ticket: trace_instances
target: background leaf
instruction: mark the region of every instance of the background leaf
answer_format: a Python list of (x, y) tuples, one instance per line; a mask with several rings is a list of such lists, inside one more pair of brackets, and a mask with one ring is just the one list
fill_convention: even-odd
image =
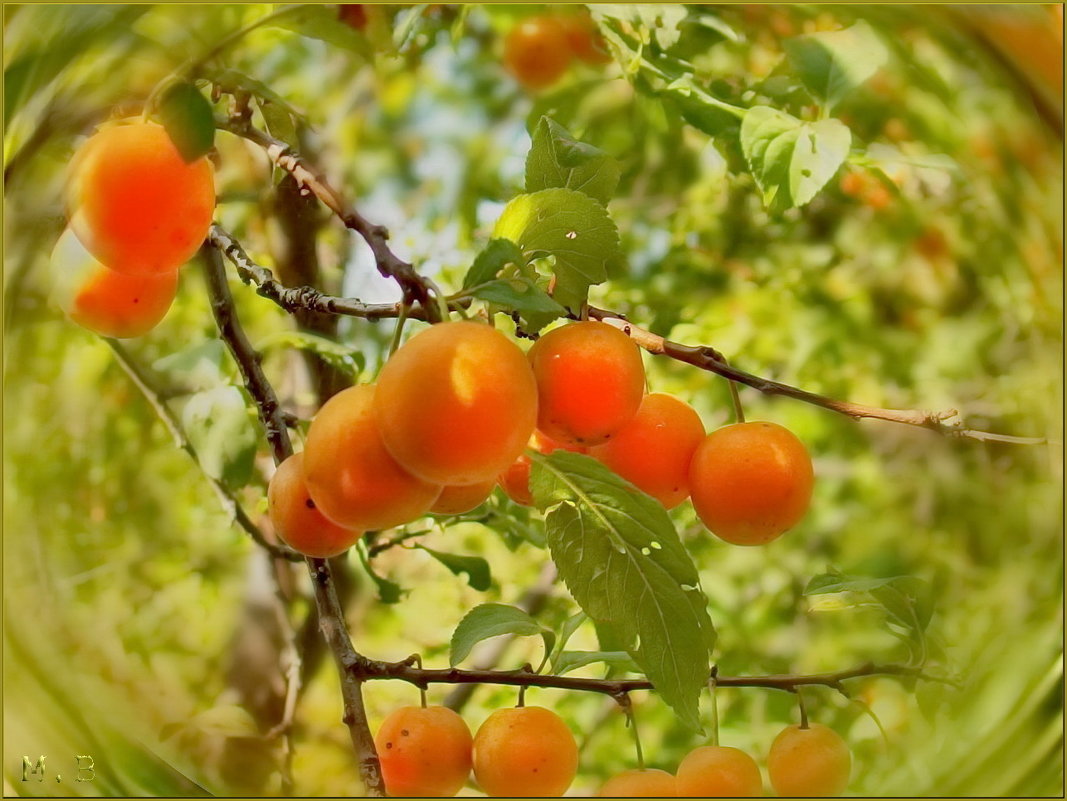
[(489, 564), (484, 558), (475, 556), (466, 556), (446, 553), (432, 549), (418, 543), (415, 547), (429, 554), (446, 567), (455, 575), (467, 574), (469, 584), (474, 590), (485, 591), (491, 587), (491, 576)]
[(199, 90), (191, 83), (178, 83), (166, 90), (159, 101), (158, 112), (166, 131), (185, 161), (190, 163), (207, 154), (214, 145), (215, 123), (211, 105)]
[(787, 39), (783, 44), (786, 54), (801, 80), (814, 96), (825, 102), (827, 109), (834, 107), (846, 95), (869, 78), (887, 61), (889, 53), (879, 36), (867, 22), (860, 20), (845, 30), (818, 32)]
[(507, 634), (523, 636), (540, 635), (544, 642), (546, 655), (551, 652), (555, 639), (555, 633), (542, 626), (525, 612), (517, 607), (495, 603), (480, 605), (471, 610), (460, 622), (452, 635), (450, 647), (450, 665), (454, 666), (462, 662), (470, 653), (476, 644), (491, 637)]
[(528, 193), (551, 188), (564, 188), (580, 191), (606, 205), (611, 198), (619, 181), (620, 171), (617, 161), (599, 149), (574, 139), (567, 130), (548, 117), (542, 117), (535, 128), (526, 162), (526, 189)]
[(244, 487), (251, 479), (254, 460), (258, 444), (258, 430), (254, 425), (244, 393), (235, 386), (223, 386), (197, 393), (188, 399), (182, 410), (182, 424), (197, 453), (202, 467), (209, 476), (219, 479), (232, 488)]

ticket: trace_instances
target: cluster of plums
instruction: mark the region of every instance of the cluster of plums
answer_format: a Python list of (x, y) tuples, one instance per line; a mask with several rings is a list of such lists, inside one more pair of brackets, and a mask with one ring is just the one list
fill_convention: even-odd
[(178, 288), (178, 268), (195, 254), (208, 232), (215, 207), (214, 171), (206, 157), (186, 163), (162, 126), (147, 121), (114, 123), (92, 135), (74, 155), (67, 187), (68, 225), (52, 253), (52, 270), (58, 302), (71, 319), (97, 334), (120, 338), (142, 336), (158, 324), (170, 307)]
[(800, 520), (809, 505), (813, 473), (806, 449), (792, 433), (774, 423), (756, 422), (730, 425), (707, 435), (698, 414), (687, 404), (667, 394), (645, 394), (645, 374), (639, 348), (615, 326), (597, 321), (572, 322), (543, 334), (526, 354), (501, 332), (481, 322), (459, 321), (435, 324), (413, 336), (386, 362), (376, 385), (353, 386), (330, 399), (311, 422), (304, 449), (280, 465), (268, 488), (269, 511), (278, 534), (293, 548), (309, 556), (326, 557), (345, 551), (362, 532), (400, 526), (429, 513), (451, 515), (467, 512), (483, 503), (498, 483), (515, 503), (531, 505), (529, 448), (544, 455), (560, 448), (589, 454), (670, 509), (691, 496), (698, 516), (720, 538), (739, 545), (768, 543)]
[[(569, 789), (578, 769), (578, 749), (572, 732), (556, 712), (536, 706), (501, 709), (491, 713), (473, 737), (465, 721), (455, 711), (439, 706), (397, 708), (385, 720), (374, 737), (386, 790), (390, 796), (453, 797), (466, 783), (473, 769), (476, 784), (490, 797), (559, 797)], [(609, 779), (600, 789), (600, 797), (756, 797), (764, 794), (760, 768), (750, 755), (734, 747), (700, 746), (685, 756), (674, 775), (660, 769), (631, 769)], [(781, 796), (822, 797), (842, 794), (848, 785), (852, 759), (846, 743), (835, 731), (818, 723), (803, 726), (788, 726), (773, 741), (766, 761), (771, 786)]]

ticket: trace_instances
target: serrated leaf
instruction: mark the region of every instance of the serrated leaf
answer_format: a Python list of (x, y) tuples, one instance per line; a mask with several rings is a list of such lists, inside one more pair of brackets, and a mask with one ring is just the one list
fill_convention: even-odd
[(152, 365), (153, 371), (161, 375), (169, 385), (178, 386), (190, 392), (201, 391), (216, 387), (224, 381), (223, 366), (227, 353), (221, 340), (212, 338), (169, 354), (155, 361)]
[(210, 151), (214, 143), (215, 125), (211, 104), (195, 86), (189, 83), (177, 83), (165, 91), (159, 101), (158, 108), (159, 116), (168, 135), (186, 162), (193, 162), (205, 155)]
[(854, 576), (831, 572), (812, 577), (803, 591), (803, 595), (813, 595), (846, 592), (866, 592), (891, 583), (900, 577), (876, 577)]
[(466, 658), (476, 644), (491, 637), (507, 634), (522, 636), (539, 635), (543, 638), (546, 654), (551, 652), (555, 639), (555, 634), (542, 626), (524, 611), (516, 607), (497, 603), (481, 604), (471, 610), (458, 624), (452, 636), (450, 644), (450, 665), (455, 666)]
[(779, 210), (805, 205), (831, 179), (848, 155), (852, 137), (849, 129), (839, 120), (827, 119), (816, 122), (804, 122), (784, 112), (765, 106), (755, 106), (747, 111), (741, 124), (740, 141), (748, 165), (762, 193), (765, 206)]
[(491, 582), (491, 576), (489, 564), (484, 558), (473, 556), (467, 556), (445, 553), (427, 547), (420, 544), (415, 547), (426, 552), (446, 567), (455, 575), (467, 574), (468, 583), (473, 589), (484, 592), (489, 589)]
[(544, 313), (557, 317), (565, 314), (567, 310), (554, 300), (543, 290), (538, 287), (529, 279), (522, 277), (499, 279), (470, 289), (468, 293), (479, 299), (504, 306), (506, 309), (526, 313)]
[(545, 510), (548, 545), (559, 572), (575, 600), (592, 619), (606, 623), (622, 638), (623, 646), (685, 725), (699, 731), (698, 696), (708, 679), (715, 634), (696, 568), (662, 506), (589, 456), (557, 450), (548, 456), (532, 456), (531, 487), (536, 506)]
[(245, 486), (251, 480), (258, 436), (242, 391), (235, 386), (222, 386), (195, 394), (189, 398), (182, 411), (183, 427), (198, 456), (200, 464), (205, 473), (235, 489)]
[(863, 83), (888, 60), (888, 49), (869, 24), (861, 20), (845, 30), (813, 33), (787, 39), (782, 43), (786, 54), (801, 80), (813, 95), (826, 103), (827, 108), (831, 108), (853, 89)]
[(522, 252), (515, 243), (507, 239), (491, 239), (484, 249), (478, 254), (466, 275), (462, 286), (464, 290), (493, 280), (509, 264), (522, 265), (525, 260)]
[(531, 147), (527, 156), (525, 173), (526, 189), (528, 193), (551, 188), (565, 188), (580, 191), (606, 205), (611, 198), (619, 182), (620, 170), (617, 161), (596, 147), (576, 140), (565, 128), (549, 118), (542, 116), (533, 134)]
[(365, 367), (365, 358), (361, 352), (351, 347), (320, 336), (301, 331), (293, 330), (289, 331), (279, 331), (264, 337), (255, 347), (261, 354), (280, 347), (301, 349), (314, 352), (332, 367), (355, 379)]
[(641, 672), (628, 652), (624, 651), (597, 651), (593, 652), (571, 651), (563, 651), (553, 663), (553, 672), (561, 675), (588, 665), (598, 663), (603, 663), (615, 668), (630, 672)]
[(580, 311), (587, 298), (589, 286), (601, 283), (607, 279), (606, 265), (619, 249), (618, 232), (603, 205), (584, 193), (569, 189), (555, 188), (517, 196), (507, 206), (496, 224), (493, 236), (510, 240), (518, 245), (527, 258), (554, 257), (553, 271), (556, 277), (552, 298), (575, 313)]

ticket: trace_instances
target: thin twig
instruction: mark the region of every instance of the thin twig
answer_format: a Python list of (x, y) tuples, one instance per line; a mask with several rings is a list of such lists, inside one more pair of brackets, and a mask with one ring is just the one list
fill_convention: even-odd
[(187, 453), (197, 465), (213, 489), (222, 507), (235, 523), (249, 535), (255, 543), (275, 557), (293, 561), (301, 561), (304, 557), (290, 549), (270, 542), (251, 519), (238, 500), (222, 482), (203, 471), (197, 452), (177, 419), (166, 404), (159, 389), (148, 374), (136, 362), (121, 343), (114, 339), (104, 338), (120, 366), (138, 388), (155, 411), (173, 439), (176, 446)]
[(855, 419), (870, 418), (930, 429), (946, 436), (1027, 445), (1048, 443), (1048, 439), (1041, 437), (1020, 437), (973, 430), (944, 422), (959, 415), (955, 409), (937, 412), (931, 411), (887, 409), (834, 399), (751, 374), (730, 365), (718, 351), (708, 346), (691, 346), (674, 342), (633, 324), (616, 312), (590, 307), (589, 316), (612, 325), (625, 333), (645, 350), (654, 355), (661, 355), (722, 376), (732, 381), (747, 385), (765, 394), (788, 397), (833, 411)]
[[(343, 721), (347, 725), (359, 763), (359, 772), (368, 797), (385, 797), (379, 761), (370, 730), (362, 696), (362, 679), (353, 675), (348, 667), (363, 658), (356, 652), (344, 621), (344, 614), (337, 596), (329, 565), (325, 559), (306, 558), (311, 577), (321, 630), (332, 651), (339, 671), (343, 704)], [(220, 335), (238, 365), (265, 429), (275, 463), (279, 464), (294, 453), (278, 399), (260, 364), (260, 355), (252, 346), (239, 322), (227, 281), (221, 253), (214, 247), (207, 243), (201, 250), (212, 309)]]

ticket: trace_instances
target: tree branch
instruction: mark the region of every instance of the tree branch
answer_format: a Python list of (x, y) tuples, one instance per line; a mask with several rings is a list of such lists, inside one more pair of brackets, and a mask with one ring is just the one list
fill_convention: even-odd
[[(359, 763), (359, 771), (368, 795), (372, 797), (385, 797), (379, 762), (370, 731), (362, 696), (362, 679), (352, 674), (346, 667), (363, 659), (355, 650), (350, 638), (327, 560), (308, 557), (306, 561), (312, 581), (321, 630), (330, 647), (339, 670), (343, 703), (343, 719), (348, 728)], [(239, 322), (228, 285), (220, 251), (209, 244), (201, 249), (212, 310), (221, 336), (238, 365), (265, 429), (275, 463), (279, 464), (293, 453), (283, 413), (273, 388), (262, 370), (259, 354), (252, 346)]]
[(442, 297), (431, 280), (419, 275), (411, 264), (399, 258), (388, 246), (389, 232), (384, 226), (371, 223), (346, 201), (339, 191), (333, 188), (322, 173), (312, 167), (304, 157), (294, 152), (289, 145), (252, 126), (243, 116), (216, 120), (217, 127), (253, 142), (263, 148), (274, 165), (288, 173), (303, 187), (312, 193), (338, 217), (345, 226), (359, 234), (371, 249), (378, 271), (382, 276), (396, 280), (402, 289), (404, 302), (408, 305), (421, 304), (429, 321), (439, 321), (441, 317), (437, 302)]
[[(164, 401), (161, 392), (146, 372), (136, 363), (122, 344), (115, 339), (103, 338), (113, 353), (117, 361), (156, 412), (173, 439), (176, 446), (187, 453), (200, 468), (201, 464), (197, 453), (181, 425)], [(230, 515), (232, 520), (250, 536), (254, 542), (275, 557), (299, 562), (303, 557), (290, 549), (268, 541), (262, 532), (251, 519), (238, 500), (222, 482), (204, 472), (201, 466), (201, 471), (212, 487), (223, 509)]]
[(1027, 445), (1048, 443), (1046, 438), (1013, 436), (962, 428), (960, 424), (951, 424), (943, 422), (960, 415), (955, 409), (938, 412), (931, 411), (887, 409), (834, 399), (751, 374), (730, 365), (720, 352), (709, 346), (690, 346), (671, 341), (633, 324), (616, 312), (590, 307), (589, 317), (612, 325), (625, 333), (638, 345), (653, 355), (661, 355), (715, 373), (732, 381), (746, 385), (766, 394), (783, 396), (821, 407), (856, 419), (869, 418), (926, 428), (951, 437)]

